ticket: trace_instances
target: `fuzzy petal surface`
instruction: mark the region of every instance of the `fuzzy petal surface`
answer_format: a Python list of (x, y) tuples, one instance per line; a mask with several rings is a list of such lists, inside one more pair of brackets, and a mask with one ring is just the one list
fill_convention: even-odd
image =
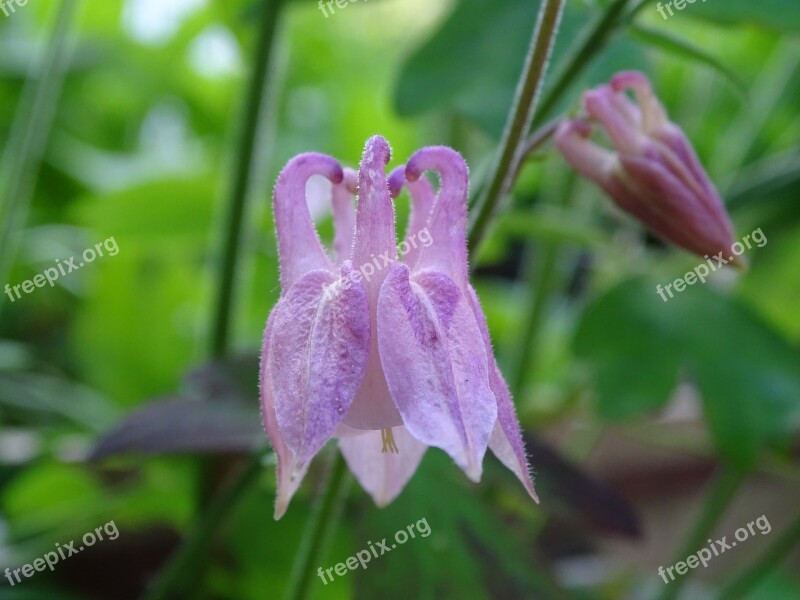
[(418, 274), (411, 280), (407, 266), (399, 264), (391, 268), (382, 288), (378, 306), (378, 341), (381, 358), (390, 392), (411, 435), (425, 444), (443, 449), (473, 481), (480, 481), (482, 462), (497, 415), (497, 404), (489, 386), (488, 363), (484, 343), (467, 298), (453, 281), (441, 273), (430, 271)]
[(294, 454), (286, 443), (278, 426), (274, 404), (273, 383), (271, 373), (269, 346), (273, 320), (272, 314), (268, 320), (264, 336), (260, 360), (259, 383), (262, 422), (277, 459), (276, 477), (277, 481), (277, 495), (275, 505), (274, 516), (276, 520), (281, 518), (288, 508), (289, 502), (301, 483), (307, 469), (308, 463), (304, 465), (297, 465)]
[[(297, 468), (303, 468), (331, 437), (346, 414), (365, 373), (370, 341), (369, 309), (365, 290), (359, 283), (340, 288), (333, 295), (325, 291), (337, 282), (334, 276), (324, 271), (313, 271), (300, 279), (273, 310), (269, 352), (277, 421), (286, 443), (296, 457)], [(352, 269), (347, 262), (342, 269), (342, 277), (347, 277)]]
[(470, 285), (469, 292), (470, 303), (483, 338), (489, 363), (489, 379), (490, 387), (497, 401), (497, 420), (489, 444), (490, 449), (504, 465), (516, 475), (534, 501), (538, 502), (539, 500), (534, 488), (520, 427), (509, 389), (499, 369), (494, 356), (489, 333), (485, 318), (475, 290)]

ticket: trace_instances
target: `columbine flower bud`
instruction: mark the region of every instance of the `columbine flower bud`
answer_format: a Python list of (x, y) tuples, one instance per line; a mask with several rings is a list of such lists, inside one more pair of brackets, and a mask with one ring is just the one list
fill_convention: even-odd
[[(572, 167), (602, 187), (624, 211), (635, 217), (659, 237), (700, 256), (715, 255), (722, 251), (727, 257), (734, 241), (730, 219), (716, 190), (705, 172), (684, 132), (667, 118), (666, 112), (654, 94), (646, 76), (638, 72), (621, 72), (612, 78), (611, 83), (586, 92), (583, 99), (588, 119), (565, 120), (558, 128), (555, 138), (556, 145)], [(610, 151), (590, 141), (593, 122), (599, 122), (611, 140), (615, 151)], [(635, 103), (624, 93), (628, 88), (634, 92)], [(734, 257), (734, 264), (743, 265), (742, 257)]]

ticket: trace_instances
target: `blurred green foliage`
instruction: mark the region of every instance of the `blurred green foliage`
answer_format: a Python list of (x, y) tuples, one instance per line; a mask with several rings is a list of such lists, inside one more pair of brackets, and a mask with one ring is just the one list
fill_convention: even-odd
[[(150, 583), (198, 514), (206, 458), (197, 456), (117, 457), (98, 464), (83, 461), (100, 436), (156, 398), (187, 393), (186, 372), (205, 361), (223, 211), (261, 3), (248, 0), (84, 0), (70, 40), (74, 48), (8, 283), (15, 285), (113, 235), (121, 250), (12, 303), (4, 293), (0, 316), (0, 568), (15, 567), (114, 518), (122, 536), (13, 588), (0, 585), (0, 598), (135, 598)], [(711, 439), (706, 458), (755, 470), (765, 462), (781, 465), (788, 483), (799, 476), (794, 456), (800, 419), (800, 153), (800, 5), (782, 0), (710, 0), (691, 4), (666, 22), (647, 1), (632, 21), (659, 37), (623, 28), (612, 35), (547, 116), (577, 111), (580, 92), (624, 68), (647, 71), (674, 121), (684, 127), (728, 203), (740, 237), (761, 226), (769, 242), (746, 253), (752, 267), (744, 274), (719, 273), (664, 304), (654, 289), (692, 269), (698, 261), (646, 237), (638, 226), (616, 213), (596, 188), (575, 178), (548, 146), (525, 165), (510, 203), (472, 267), (503, 372), (510, 374), (524, 340), (521, 332), (536, 292), (528, 280), (544, 248), (556, 247), (561, 286), (547, 304), (545, 321), (515, 399), (525, 429), (562, 431), (577, 421), (593, 431), (655, 422), (681, 382), (696, 388)], [(248, 214), (233, 330), (236, 352), (252, 356), (259, 347), (266, 316), (280, 294), (269, 187), (288, 158), (308, 149), (325, 152), (355, 166), (367, 136), (379, 132), (392, 142), (395, 166), (424, 144), (449, 144), (464, 154), (477, 182), (496, 149), (518, 78), (539, 2), (520, 0), (373, 0), (351, 3), (326, 19), (313, 2), (287, 2), (282, 10), (274, 69), (266, 92), (270, 111), (256, 166), (256, 190)], [(317, 598), (597, 598), (643, 597), (653, 589), (656, 569), (639, 565), (609, 571), (587, 584), (549, 570), (562, 557), (589, 555), (608, 535), (571, 512), (569, 494), (545, 496), (540, 507), (530, 506), (515, 481), (490, 458), (483, 486), (472, 486), (434, 449), (396, 503), (378, 511), (355, 485), (323, 564), (327, 566), (425, 516), (433, 534), (313, 592)], [(188, 597), (272, 599), (284, 592), (323, 468), (316, 464), (284, 520), (273, 522), (274, 468), (266, 470), (219, 532)], [(8, 143), (28, 75), (39, 66), (60, 0), (32, 2), (0, 20), (0, 132), (6, 165), (20, 148)], [(550, 69), (557, 74), (589, 25), (610, 2), (569, 0)], [(767, 578), (749, 598), (786, 600), (800, 596), (800, 582), (788, 569)], [(258, 425), (257, 390), (252, 385), (240, 400)], [(320, 209), (319, 230), (330, 240), (330, 216)], [(569, 209), (555, 208), (547, 198), (569, 195)], [(579, 461), (586, 457), (567, 440), (563, 446)], [(402, 220), (408, 209), (402, 197), (397, 203)], [(203, 435), (187, 426), (183, 436)]]

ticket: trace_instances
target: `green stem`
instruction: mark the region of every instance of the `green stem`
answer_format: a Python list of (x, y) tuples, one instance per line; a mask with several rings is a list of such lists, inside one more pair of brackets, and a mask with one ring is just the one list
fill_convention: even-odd
[(235, 481), (225, 488), (209, 505), (189, 531), (182, 544), (171, 558), (167, 568), (163, 570), (157, 581), (144, 595), (145, 600), (160, 600), (178, 597), (178, 591), (184, 583), (200, 571), (200, 563), (215, 533), (224, 521), (226, 516), (237, 506), (245, 494), (254, 487), (262, 470), (262, 455), (258, 453), (250, 457), (248, 464), (243, 466)]
[[(702, 547), (706, 545), (707, 541), (727, 506), (744, 480), (746, 475), (744, 471), (723, 465), (720, 472), (716, 477), (699, 518), (672, 564), (682, 561)], [(688, 579), (688, 575), (677, 578), (664, 586), (657, 600), (671, 600), (677, 597), (683, 585)]]
[(500, 146), (500, 150), (489, 185), (478, 204), (478, 213), (470, 228), (469, 239), (469, 249), (474, 252), (483, 238), (499, 204), (513, 183), (513, 179), (519, 159), (520, 144), (530, 128), (536, 109), (537, 101), (542, 85), (563, 9), (566, 0), (544, 0), (541, 6), (515, 97)]
[(286, 597), (287, 600), (305, 600), (308, 596), (311, 585), (316, 575), (315, 568), (320, 566), (325, 556), (325, 551), (341, 512), (344, 498), (351, 482), (346, 465), (340, 453), (337, 449), (331, 459), (328, 477), (308, 522), (299, 548), (296, 554)]
[(223, 251), (220, 264), (212, 329), (210, 350), (213, 357), (220, 357), (226, 354), (230, 340), (231, 317), (243, 236), (242, 232), (247, 203), (252, 191), (258, 143), (266, 112), (266, 90), (271, 64), (278, 18), (283, 0), (266, 0), (263, 5), (258, 42), (250, 80), (243, 120), (239, 132), (239, 140), (234, 158), (235, 172), (228, 200), (224, 228)]
[(767, 575), (778, 566), (797, 545), (800, 541), (800, 515), (795, 520), (773, 545), (771, 545), (761, 558), (754, 563), (751, 567), (732, 580), (721, 589), (718, 595), (719, 600), (735, 600), (744, 596), (750, 591)]
[(561, 64), (563, 65), (553, 77), (554, 83), (543, 96), (538, 113), (533, 125), (538, 126), (538, 121), (545, 117), (550, 113), (574, 80), (595, 56), (597, 56), (621, 21), (629, 0), (614, 0), (583, 33), (569, 55)]
[(4, 153), (0, 179), (4, 184), (0, 193), (0, 214), (3, 224), (0, 230), (0, 281), (6, 281), (14, 262), (34, 191), (36, 178), (51, 131), (63, 85), (66, 68), (71, 56), (68, 46), (69, 32), (76, 12), (77, 0), (63, 0), (59, 6), (54, 25), (43, 60), (36, 73), (31, 75), (24, 88)]

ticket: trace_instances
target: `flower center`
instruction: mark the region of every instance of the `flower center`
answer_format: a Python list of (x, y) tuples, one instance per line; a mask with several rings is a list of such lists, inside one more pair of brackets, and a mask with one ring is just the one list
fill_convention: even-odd
[(387, 428), (385, 429), (381, 429), (381, 435), (383, 444), (381, 452), (384, 454), (388, 452), (394, 453), (396, 454), (400, 452), (395, 442), (392, 430), (392, 428)]

